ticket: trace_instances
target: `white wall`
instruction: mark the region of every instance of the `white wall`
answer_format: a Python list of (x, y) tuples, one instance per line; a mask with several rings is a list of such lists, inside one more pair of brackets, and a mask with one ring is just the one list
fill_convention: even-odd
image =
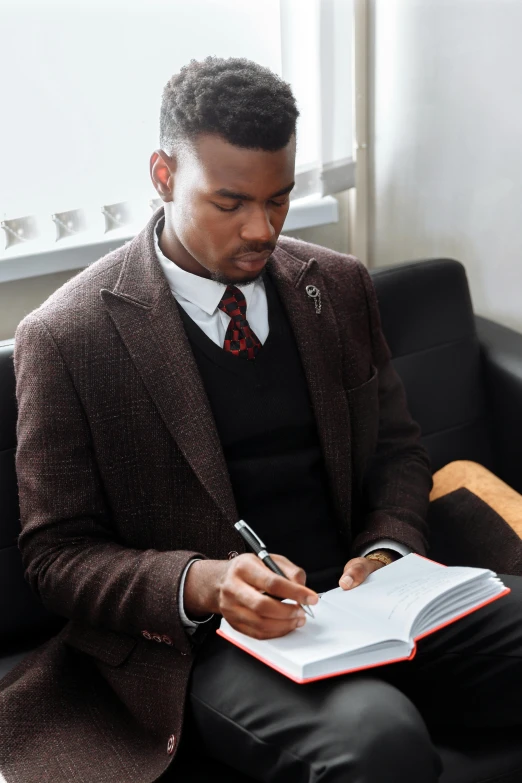
[(378, 266), (426, 257), (443, 256), (456, 258), (466, 264), (475, 310), (522, 332), (522, 0), (370, 0), (370, 60), (373, 64), (370, 129), (371, 235), (370, 266)]

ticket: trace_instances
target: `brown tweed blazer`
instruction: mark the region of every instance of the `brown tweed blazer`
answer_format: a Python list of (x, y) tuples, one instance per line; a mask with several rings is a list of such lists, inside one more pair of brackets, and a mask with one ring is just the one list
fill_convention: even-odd
[[(194, 655), (211, 627), (202, 626), (192, 639), (185, 632), (178, 613), (179, 576), (194, 554), (218, 560), (246, 550), (233, 525), (237, 518), (234, 498), (215, 423), (177, 307), (154, 251), (153, 228), (162, 206), (135, 238), (73, 277), (20, 323), (15, 334), (15, 367), (19, 410), (17, 464), (22, 526), (19, 544), (28, 581), (46, 607), (70, 620), (59, 634), (34, 651), (0, 682), (0, 770), (7, 783), (145, 783), (156, 780), (174, 760), (181, 732), (187, 684)], [(338, 523), (351, 553), (382, 537), (390, 537), (423, 554), (426, 550), (426, 517), (432, 480), (429, 460), (418, 439), (419, 429), (408, 413), (403, 389), (382, 334), (375, 292), (367, 271), (355, 258), (282, 236), (267, 268), (281, 296), (297, 340), (313, 404)], [(318, 286), (323, 300), (320, 315), (305, 290), (308, 285)]]

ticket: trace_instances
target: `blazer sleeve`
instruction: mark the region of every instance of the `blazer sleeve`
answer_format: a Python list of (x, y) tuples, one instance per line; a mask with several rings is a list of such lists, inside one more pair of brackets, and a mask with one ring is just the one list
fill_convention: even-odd
[(404, 387), (391, 361), (391, 353), (381, 328), (381, 321), (375, 289), (369, 273), (362, 264), (357, 263), (366, 295), (373, 356), (373, 360), (378, 371), (379, 424), (376, 450), (368, 462), (363, 482), (364, 517), (361, 528), (352, 543), (352, 556), (357, 556), (369, 545), (382, 538), (392, 539), (407, 546), (415, 553), (426, 555), (428, 542), (428, 528), (426, 522), (429, 503), (429, 494), (433, 485), (431, 464), (426, 450), (420, 441), (420, 428), (408, 411)]
[(21, 531), (18, 541), (26, 580), (48, 610), (59, 615), (117, 632), (141, 636), (143, 630), (168, 635), (181, 652), (190, 653), (192, 646), (179, 614), (179, 589), (184, 569), (193, 558), (207, 558), (200, 552), (144, 550), (131, 548), (116, 540), (93, 450), (88, 421), (68, 370), (47, 324), (33, 312), (23, 319), (15, 333), (14, 361), (18, 410), (16, 463), (21, 517)]

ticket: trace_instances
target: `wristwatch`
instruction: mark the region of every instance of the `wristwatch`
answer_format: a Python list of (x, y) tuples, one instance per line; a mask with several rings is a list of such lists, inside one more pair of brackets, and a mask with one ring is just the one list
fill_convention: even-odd
[(385, 565), (388, 565), (395, 561), (395, 558), (381, 550), (377, 550), (365, 555), (366, 559), (379, 561)]

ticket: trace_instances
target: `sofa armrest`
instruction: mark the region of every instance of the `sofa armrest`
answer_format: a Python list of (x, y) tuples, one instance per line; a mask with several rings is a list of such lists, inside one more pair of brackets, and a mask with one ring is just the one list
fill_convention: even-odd
[(476, 327), (479, 339), (483, 361), (491, 437), (497, 475), (518, 491), (522, 493), (522, 334), (480, 316), (475, 316)]

